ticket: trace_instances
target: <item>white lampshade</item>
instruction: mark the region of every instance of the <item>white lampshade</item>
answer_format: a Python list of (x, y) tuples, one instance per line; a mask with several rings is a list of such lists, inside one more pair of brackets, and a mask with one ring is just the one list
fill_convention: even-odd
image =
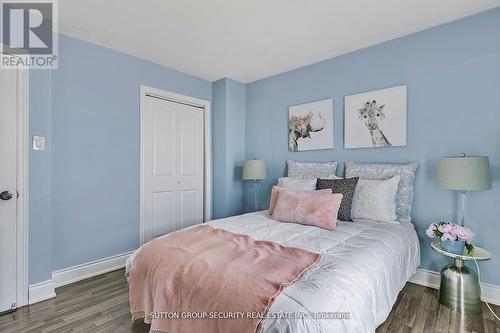
[(450, 190), (469, 191), (475, 191), (488, 190), (492, 188), (490, 173), (489, 157), (485, 156), (461, 156), (459, 157), (445, 157), (438, 160), (436, 180), (439, 187)]
[(243, 169), (243, 174), (242, 179), (245, 180), (259, 180), (266, 179), (267, 177), (266, 165), (264, 160), (247, 160), (244, 162)]

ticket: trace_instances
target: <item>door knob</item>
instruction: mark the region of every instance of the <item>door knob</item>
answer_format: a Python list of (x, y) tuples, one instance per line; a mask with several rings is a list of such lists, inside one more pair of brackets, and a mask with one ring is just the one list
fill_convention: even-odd
[(4, 191), (0, 193), (0, 199), (4, 200), (8, 200), (12, 199), (13, 196), (11, 192), (8, 191)]

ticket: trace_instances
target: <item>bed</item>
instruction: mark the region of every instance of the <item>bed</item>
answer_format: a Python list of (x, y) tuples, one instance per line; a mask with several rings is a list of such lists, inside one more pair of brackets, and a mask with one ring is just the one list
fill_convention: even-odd
[[(412, 223), (383, 223), (366, 220), (356, 220), (352, 222), (337, 221), (337, 227), (333, 232), (312, 226), (290, 223), (282, 223), (272, 220), (266, 210), (212, 221), (205, 223), (215, 228), (250, 236), (255, 239), (275, 242), (285, 246), (296, 247), (322, 254), (319, 262), (315, 265), (294, 284), (285, 288), (269, 309), (269, 313), (286, 313), (290, 312), (311, 314), (306, 318), (287, 319), (280, 316), (269, 316), (262, 321), (259, 331), (276, 333), (293, 332), (374, 332), (376, 327), (385, 321), (400, 291), (415, 272), (420, 260), (419, 242)], [(349, 319), (317, 319), (313, 317), (323, 313), (348, 313)], [(126, 271), (128, 272), (138, 250), (127, 260)]]

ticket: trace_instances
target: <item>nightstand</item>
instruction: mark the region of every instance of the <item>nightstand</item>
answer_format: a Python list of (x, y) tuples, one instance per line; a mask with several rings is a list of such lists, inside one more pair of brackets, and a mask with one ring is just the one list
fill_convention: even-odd
[(436, 251), (444, 255), (454, 259), (454, 263), (446, 266), (441, 270), (441, 279), (439, 291), (439, 303), (451, 309), (461, 313), (474, 314), (478, 314), (482, 312), (481, 299), (481, 291), (477, 275), (474, 271), (464, 266), (464, 261), (471, 260), (488, 260), (492, 256), (490, 252), (475, 245), (470, 255), (465, 254), (467, 250), (464, 250), (464, 254), (459, 255), (448, 252), (441, 249), (441, 245), (439, 240), (432, 242), (431, 247)]

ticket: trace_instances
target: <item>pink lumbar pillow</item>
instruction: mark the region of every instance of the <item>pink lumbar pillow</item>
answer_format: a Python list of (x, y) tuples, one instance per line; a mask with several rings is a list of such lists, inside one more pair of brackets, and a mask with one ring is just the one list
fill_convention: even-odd
[(341, 194), (313, 194), (310, 192), (300, 192), (280, 191), (278, 198), (272, 214), (272, 218), (281, 222), (287, 222), (298, 223), (308, 225), (312, 225), (329, 230), (334, 230), (336, 226), (337, 216), (343, 195)]
[[(283, 187), (277, 186), (273, 186), (271, 196), (269, 207), (269, 213), (271, 216), (273, 212), (277, 202), (279, 194), (283, 191), (291, 191), (288, 189)], [(324, 189), (320, 190), (311, 191), (308, 193), (315, 194), (331, 194), (333, 190), (329, 189)]]

